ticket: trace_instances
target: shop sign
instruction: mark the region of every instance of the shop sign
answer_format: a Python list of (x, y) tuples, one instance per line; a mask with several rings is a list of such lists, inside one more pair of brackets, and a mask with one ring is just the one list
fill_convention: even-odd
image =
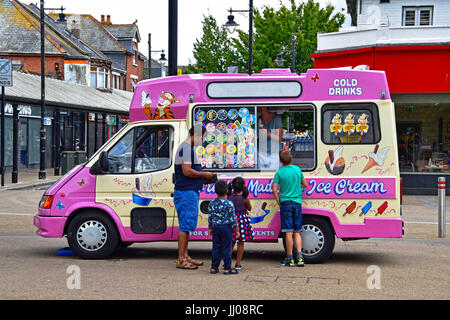
[(124, 116), (120, 116), (119, 118), (119, 122), (122, 123), (128, 123), (129, 121), (129, 117)]
[(106, 123), (109, 125), (116, 125), (117, 123), (116, 118), (115, 116), (107, 115), (106, 119)]
[(13, 86), (13, 82), (12, 77), (13, 79), (12, 72), (12, 61), (9, 59), (0, 59), (0, 86), (8, 87), (12, 87)]
[[(31, 106), (23, 105), (18, 105), (19, 115), (24, 116), (31, 116), (32, 114), (32, 110)], [(5, 106), (5, 114), (12, 115), (13, 113), (13, 108), (12, 104), (8, 103)]]
[(51, 126), (52, 124), (52, 120), (49, 118), (45, 117), (43, 122), (44, 124), (44, 126)]

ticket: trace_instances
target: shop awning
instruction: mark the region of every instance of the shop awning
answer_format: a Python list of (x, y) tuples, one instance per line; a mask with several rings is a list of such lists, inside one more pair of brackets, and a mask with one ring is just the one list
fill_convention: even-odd
[[(46, 78), (46, 106), (58, 107), (83, 111), (128, 115), (133, 93), (121, 90), (113, 89), (105, 92), (89, 87), (64, 81), (48, 78)], [(40, 104), (41, 98), (41, 76), (29, 74), (13, 71), (13, 87), (6, 87), (6, 101), (13, 102), (35, 104)]]

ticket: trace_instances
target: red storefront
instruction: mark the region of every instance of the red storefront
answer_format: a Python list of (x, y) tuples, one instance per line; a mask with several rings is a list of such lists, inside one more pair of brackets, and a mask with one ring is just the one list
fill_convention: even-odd
[[(445, 175), (450, 182), (450, 40), (445, 43), (383, 44), (375, 44), (349, 48), (339, 48), (335, 50), (321, 50), (312, 55), (314, 62), (315, 68), (355, 67), (361, 65), (367, 65), (372, 70), (382, 70), (386, 72), (392, 98), (395, 104), (400, 167), (404, 181), (405, 193), (414, 194), (435, 193), (437, 189), (437, 178)], [(326, 45), (328, 49), (334, 44), (329, 39)], [(333, 41), (339, 39), (335, 37)]]

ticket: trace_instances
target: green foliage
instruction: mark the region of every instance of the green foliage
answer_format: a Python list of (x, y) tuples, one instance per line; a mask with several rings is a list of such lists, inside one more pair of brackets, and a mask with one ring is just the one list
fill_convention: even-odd
[[(297, 4), (295, 0), (289, 0), (289, 6), (280, 1), (281, 6), (277, 11), (273, 8), (266, 6), (261, 9), (255, 9), (254, 16), (253, 72), (258, 72), (264, 68), (278, 68), (275, 60), (280, 50), (285, 48), (283, 68), (291, 68), (292, 34), (297, 38), (295, 49), (296, 53), (296, 73), (304, 72), (309, 68), (313, 68), (313, 62), (310, 55), (317, 51), (317, 33), (337, 32), (345, 21), (345, 15), (341, 13), (333, 14), (334, 8), (331, 4), (321, 9), (319, 4), (312, 0), (308, 0)], [(216, 21), (213, 17), (209, 16), (204, 18), (203, 27), (204, 36), (194, 44), (194, 56), (197, 61), (197, 68), (190, 66), (189, 71), (196, 72), (226, 72), (226, 67), (234, 65), (239, 67), (239, 72), (248, 73), (248, 33), (238, 29), (238, 37), (230, 39), (224, 27), (218, 27)]]
[(227, 72), (227, 67), (232, 66), (234, 61), (238, 59), (236, 51), (232, 46), (226, 30), (223, 26), (219, 27), (214, 17), (210, 16), (204, 16), (203, 25), (203, 35), (201, 40), (196, 39), (194, 46), (194, 57), (197, 61), (197, 65), (189, 65), (184, 73), (206, 73), (217, 72), (222, 73)]

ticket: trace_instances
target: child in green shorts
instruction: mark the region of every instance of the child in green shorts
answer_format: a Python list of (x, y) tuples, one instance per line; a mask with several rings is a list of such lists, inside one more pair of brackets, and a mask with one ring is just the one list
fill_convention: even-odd
[[(300, 233), (302, 226), (302, 188), (306, 188), (307, 184), (303, 174), (300, 168), (292, 164), (292, 154), (287, 150), (280, 151), (280, 161), (283, 165), (276, 173), (273, 180), (272, 191), (276, 201), (280, 207), (281, 227), (281, 232), (285, 232), (286, 258), (280, 262), (285, 266), (299, 266), (303, 267), (304, 263), (302, 253), (302, 242)], [(297, 262), (293, 258), (293, 243), (297, 249)], [(278, 189), (280, 189), (280, 197), (278, 194)]]

